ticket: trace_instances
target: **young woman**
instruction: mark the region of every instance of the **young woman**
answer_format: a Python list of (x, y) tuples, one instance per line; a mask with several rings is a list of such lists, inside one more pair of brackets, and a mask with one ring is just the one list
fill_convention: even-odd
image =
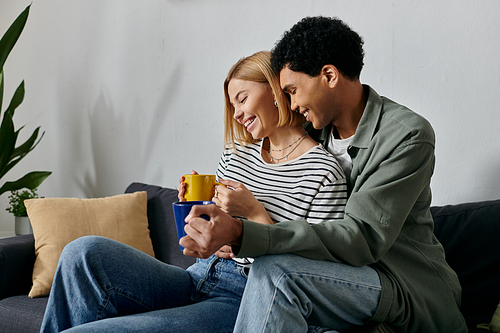
[[(42, 326), (42, 332), (57, 332), (70, 328), (68, 332), (88, 331), (201, 332), (232, 332), (247, 279), (248, 268), (245, 262), (234, 262), (229, 251), (205, 260), (200, 259), (186, 270), (163, 263), (141, 252), (109, 239), (94, 237), (83, 237), (69, 244), (61, 255)], [(260, 52), (237, 62), (230, 71), (224, 85), (226, 100), (225, 136), (228, 146), (222, 157), (217, 173), (222, 182), (230, 188), (219, 188), (214, 200), (219, 207), (232, 215), (244, 217), (263, 223), (276, 223), (286, 219), (301, 217), (313, 222), (342, 217), (347, 196), (345, 178), (336, 160), (306, 134), (302, 126), (303, 117), (290, 111), (289, 103), (280, 88), (278, 79), (271, 69), (269, 52)]]
[[(270, 68), (270, 52), (262, 51), (242, 59), (233, 66), (224, 82), (225, 104), (225, 138), (226, 148), (221, 158), (217, 172), (218, 180), (229, 188), (218, 186), (213, 201), (221, 208), (232, 216), (244, 217), (249, 220), (267, 224), (272, 224), (280, 221), (304, 218), (310, 223), (318, 223), (325, 220), (342, 218), (347, 195), (344, 173), (337, 161), (320, 145), (307, 135), (303, 127), (304, 116), (290, 110), (290, 104), (279, 84), (279, 79)], [(216, 255), (224, 258), (233, 257), (229, 247), (224, 247)], [(184, 200), (185, 185), (181, 176), (179, 190), (179, 200)]]

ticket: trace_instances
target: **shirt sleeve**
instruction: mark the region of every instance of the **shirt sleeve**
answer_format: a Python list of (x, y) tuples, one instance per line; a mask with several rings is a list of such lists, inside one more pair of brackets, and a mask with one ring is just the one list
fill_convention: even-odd
[(245, 256), (256, 257), (267, 254), (292, 253), (314, 259), (348, 263), (354, 266), (362, 266), (376, 262), (393, 244), (410, 213), (415, 207), (420, 194), (428, 187), (434, 166), (434, 146), (430, 142), (418, 141), (394, 143), (395, 149), (366, 152), (367, 159), (357, 156), (363, 165), (363, 170), (357, 178), (351, 195), (345, 208), (344, 218), (339, 220), (331, 220), (309, 226), (306, 220), (287, 221), (274, 225), (262, 225), (243, 219), (243, 230), (242, 243), (237, 256)]
[(344, 215), (344, 212), (347, 199), (347, 186), (345, 178), (340, 178), (322, 185), (318, 192), (313, 199), (307, 213), (306, 218), (307, 222), (311, 224), (315, 224), (334, 219), (342, 219)]
[(231, 153), (229, 148), (227, 147), (226, 147), (222, 154), (221, 158), (220, 158), (216, 173), (216, 178), (219, 179), (224, 179), (225, 177), (225, 173), (228, 163)]

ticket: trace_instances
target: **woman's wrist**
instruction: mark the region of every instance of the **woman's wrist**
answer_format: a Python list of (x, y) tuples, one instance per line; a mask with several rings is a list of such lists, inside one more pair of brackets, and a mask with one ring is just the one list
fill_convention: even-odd
[(274, 224), (264, 207), (261, 203), (258, 203), (254, 209), (252, 209), (250, 214), (246, 217), (246, 219), (251, 221), (263, 224)]

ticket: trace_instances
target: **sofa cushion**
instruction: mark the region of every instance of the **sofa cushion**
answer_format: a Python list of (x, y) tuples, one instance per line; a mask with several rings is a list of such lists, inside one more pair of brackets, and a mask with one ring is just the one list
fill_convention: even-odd
[(500, 299), (500, 276), (496, 271), (497, 266), (500, 262), (500, 200), (453, 205), (439, 207), (430, 207), (435, 223), (435, 234), (445, 249), (447, 261), (457, 274), (462, 286), (462, 297), (461, 310), (468, 325), (470, 333), (476, 331), (475, 325), (490, 321)]
[(33, 270), (33, 285), (29, 294), (30, 297), (48, 296), (56, 269), (59, 257), (65, 245), (81, 236), (94, 235), (106, 237), (119, 241), (136, 248), (154, 257), (152, 244), (149, 235), (147, 216), (147, 192), (139, 192), (131, 194), (124, 194), (111, 197), (94, 199), (56, 198), (31, 199), (25, 201), (28, 215), (32, 224), (35, 241), (35, 250), (36, 258)]
[(42, 297), (34, 299), (28, 298), (27, 295), (9, 297), (1, 300), (0, 301), (0, 332), (19, 333), (39, 333), (48, 299), (48, 297)]
[(173, 212), (172, 207), (172, 203), (178, 201), (176, 189), (166, 188), (154, 185), (150, 185), (136, 182), (129, 185), (124, 193), (130, 193), (138, 191), (146, 191), (148, 200), (147, 204), (148, 208), (148, 216), (149, 228), (151, 232), (151, 237), (156, 258), (164, 262), (184, 268), (186, 268), (195, 262), (195, 258), (184, 256), (179, 247)]

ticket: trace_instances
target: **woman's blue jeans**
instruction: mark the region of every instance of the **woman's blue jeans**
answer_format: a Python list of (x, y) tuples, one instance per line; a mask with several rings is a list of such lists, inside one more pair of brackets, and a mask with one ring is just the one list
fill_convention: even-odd
[(57, 332), (67, 329), (72, 332), (232, 332), (247, 278), (243, 269), (230, 260), (221, 259), (214, 256), (206, 260), (199, 260), (186, 270), (163, 263), (152, 257), (121, 243), (105, 238), (94, 236), (87, 236), (76, 240), (67, 245), (61, 255), (43, 321), (41, 332)]

